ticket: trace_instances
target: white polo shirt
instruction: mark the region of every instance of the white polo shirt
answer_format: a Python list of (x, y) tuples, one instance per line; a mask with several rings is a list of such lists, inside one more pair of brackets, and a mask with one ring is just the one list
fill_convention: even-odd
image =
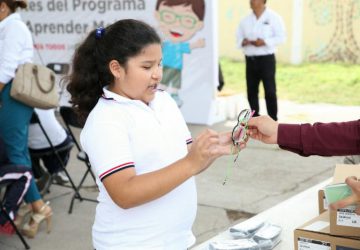
[[(34, 111), (38, 116), (39, 119), (51, 142), (55, 146), (57, 146), (64, 142), (67, 137), (67, 134), (65, 130), (56, 118), (54, 109), (44, 110), (35, 108)], [(43, 149), (51, 147), (48, 141), (40, 127), (38, 123), (34, 123), (29, 125), (28, 146), (29, 148), (34, 149)]]
[[(253, 12), (243, 19), (240, 24), (237, 31), (237, 42), (238, 48), (243, 49), (245, 56), (259, 56), (273, 54), (276, 52), (276, 47), (280, 44), (285, 42), (286, 37), (285, 27), (282, 18), (278, 14), (266, 7), (265, 11), (262, 14), (258, 20), (254, 12)], [(257, 47), (252, 45), (250, 45), (243, 47), (242, 43), (245, 38), (251, 41), (254, 41), (258, 39), (263, 39), (266, 45), (266, 46)]]
[(30, 31), (22, 21), (20, 16), (18, 13), (14, 13), (3, 19), (0, 23), (0, 82), (5, 84), (9, 82), (15, 76), (15, 72), (19, 65), (32, 61), (33, 53), (33, 43)]
[(110, 175), (129, 167), (135, 167), (136, 174), (139, 175), (163, 168), (184, 157), (187, 153), (187, 144), (192, 142), (191, 136), (186, 124), (176, 104), (166, 92), (157, 92), (154, 99), (148, 106), (139, 100), (131, 100), (104, 89), (104, 98), (100, 98), (98, 102), (88, 117), (80, 137), (83, 148), (88, 155), (93, 169), (97, 177), (97, 182), (100, 192), (98, 198), (99, 203), (97, 207), (95, 221), (93, 227), (93, 245), (98, 250), (131, 250), (183, 250), (194, 244), (195, 240), (191, 230), (195, 218), (197, 206), (197, 197), (194, 176), (163, 197), (131, 209), (122, 209), (113, 202), (102, 183), (102, 180)]

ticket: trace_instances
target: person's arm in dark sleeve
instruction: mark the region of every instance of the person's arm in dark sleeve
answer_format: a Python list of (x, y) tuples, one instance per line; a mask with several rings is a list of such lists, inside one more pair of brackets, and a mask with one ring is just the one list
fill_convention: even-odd
[(315, 123), (314, 125), (308, 124), (295, 125), (289, 124), (279, 124), (278, 133), (278, 143), (280, 148), (291, 151), (303, 156), (317, 155), (324, 156), (334, 156), (353, 155), (360, 154), (360, 120), (355, 121), (336, 123)]

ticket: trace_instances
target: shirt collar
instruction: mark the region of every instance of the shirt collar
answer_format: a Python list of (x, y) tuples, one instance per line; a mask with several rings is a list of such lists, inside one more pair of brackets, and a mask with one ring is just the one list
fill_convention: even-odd
[(20, 14), (16, 13), (13, 13), (11, 14), (5, 18), (0, 22), (0, 28), (4, 28), (9, 22), (13, 20), (17, 20), (22, 21)]
[(132, 103), (148, 107), (152, 107), (154, 100), (151, 102), (150, 102), (149, 106), (142, 102), (143, 101), (137, 100), (133, 100), (115, 93), (109, 90), (107, 85), (103, 89), (103, 93), (102, 98), (106, 99), (107, 100), (113, 100), (119, 103)]
[(129, 102), (134, 101), (130, 99), (120, 95), (113, 92), (108, 89), (108, 86), (105, 86), (103, 89), (103, 93), (102, 97), (107, 100), (114, 100), (121, 103)]
[(259, 18), (258, 20), (255, 14), (253, 10), (252, 12), (253, 18), (256, 20), (260, 21), (265, 18), (266, 14), (267, 16), (268, 9), (266, 6), (263, 12)]

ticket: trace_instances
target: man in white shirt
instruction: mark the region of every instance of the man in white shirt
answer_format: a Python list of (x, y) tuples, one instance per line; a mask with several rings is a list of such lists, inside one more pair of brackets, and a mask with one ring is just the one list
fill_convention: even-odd
[(277, 121), (277, 107), (276, 84), (275, 80), (276, 64), (275, 54), (276, 46), (284, 42), (286, 38), (285, 30), (283, 21), (281, 17), (266, 6), (266, 0), (250, 0), (250, 6), (253, 11), (241, 21), (237, 33), (237, 44), (244, 52), (246, 59), (246, 70), (247, 92), (250, 108), (255, 111), (254, 116), (259, 116), (259, 105), (258, 94), (260, 81), (262, 81), (264, 86), (267, 111), (270, 117)]

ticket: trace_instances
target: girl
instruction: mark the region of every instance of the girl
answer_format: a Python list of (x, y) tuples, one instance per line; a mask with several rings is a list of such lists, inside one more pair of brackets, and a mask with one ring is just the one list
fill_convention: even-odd
[(121, 20), (104, 29), (99, 28), (91, 32), (75, 53), (73, 61), (73, 71), (70, 75), (68, 89), (72, 96), (72, 103), (79, 113), (86, 121), (80, 136), (81, 143), (88, 156), (97, 179), (100, 192), (98, 198), (99, 202), (93, 227), (93, 243), (96, 250), (127, 249), (188, 249), (195, 241), (191, 228), (196, 214), (197, 200), (194, 176), (207, 168), (217, 157), (229, 153), (230, 137), (208, 130), (200, 134), (194, 142), (183, 118), (176, 104), (168, 94), (157, 89), (162, 77), (162, 66), (161, 40), (153, 28), (143, 22), (135, 20)]

